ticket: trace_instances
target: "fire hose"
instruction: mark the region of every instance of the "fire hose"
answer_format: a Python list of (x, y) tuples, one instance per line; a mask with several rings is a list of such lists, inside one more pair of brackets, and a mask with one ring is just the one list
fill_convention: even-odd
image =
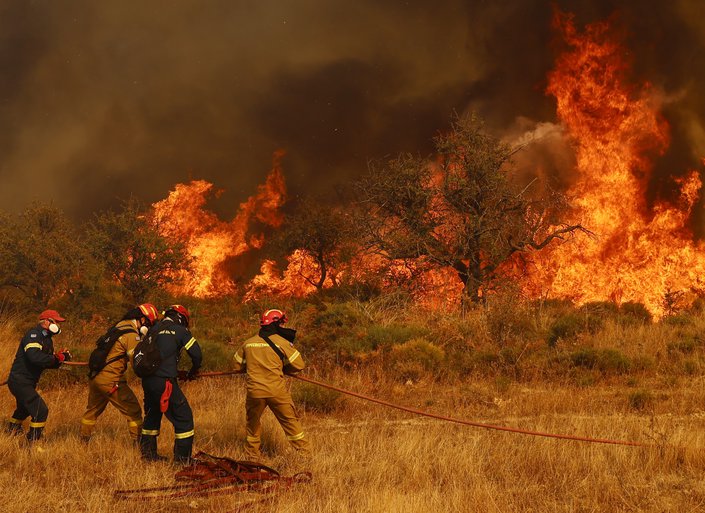
[[(241, 491), (250, 491), (265, 494), (270, 494), (278, 490), (289, 488), (293, 485), (311, 482), (312, 476), (311, 472), (301, 472), (290, 477), (281, 476), (275, 469), (253, 462), (238, 461), (222, 457), (216, 457), (203, 452), (198, 452), (190, 465), (176, 472), (175, 479), (184, 483), (171, 486), (155, 487), (138, 489), (116, 490), (114, 494), (115, 499), (146, 501), (175, 499), (186, 497), (201, 497), (217, 495), (224, 495)], [(250, 502), (243, 506), (250, 506), (266, 499)]]
[[(299, 375), (291, 375), (295, 379), (360, 399), (417, 415), (454, 423), (491, 430), (495, 430), (527, 435), (592, 443), (644, 447), (649, 445), (639, 442), (586, 437), (542, 432), (489, 424), (476, 422), (435, 414), (421, 410), (399, 405), (345, 389)], [(233, 371), (221, 371), (217, 372), (198, 373), (195, 377), (212, 377), (239, 374)]]
[[(87, 366), (89, 362), (81, 362), (65, 361), (61, 363), (63, 364), (61, 365), (78, 366)], [(0, 383), (0, 387), (3, 386), (7, 385), (8, 381), (7, 379), (1, 382)]]
[[(297, 375), (292, 375), (295, 379), (360, 399), (417, 415), (453, 423), (491, 430), (501, 431), (532, 436), (601, 444), (643, 447), (650, 445), (644, 443), (631, 441), (577, 436), (573, 435), (549, 433), (477, 422), (432, 413), (400, 405), (348, 390), (306, 377)], [(195, 378), (222, 376), (240, 374), (233, 371), (215, 371), (195, 374)], [(86, 366), (88, 362), (64, 362), (64, 365)], [(0, 385), (5, 385), (6, 381)]]

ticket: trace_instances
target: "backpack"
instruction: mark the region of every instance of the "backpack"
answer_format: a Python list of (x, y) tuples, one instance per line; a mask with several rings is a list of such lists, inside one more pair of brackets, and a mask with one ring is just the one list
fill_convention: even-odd
[(135, 328), (129, 328), (119, 329), (113, 326), (103, 335), (96, 340), (96, 347), (91, 353), (88, 360), (89, 379), (92, 379), (109, 364), (123, 358), (127, 358), (126, 354), (119, 355), (107, 360), (107, 356), (119, 338), (123, 335), (129, 333), (136, 333)]
[(156, 342), (158, 333), (153, 327), (136, 346), (133, 353), (132, 362), (132, 366), (135, 373), (138, 377), (142, 378), (150, 376), (154, 374), (160, 366), (162, 361), (160, 351)]

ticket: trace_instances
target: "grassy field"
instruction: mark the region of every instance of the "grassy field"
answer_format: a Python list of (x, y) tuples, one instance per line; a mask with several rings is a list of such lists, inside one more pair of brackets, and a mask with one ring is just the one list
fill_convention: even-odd
[[(639, 347), (618, 345), (624, 334), (616, 324), (607, 324), (598, 332), (584, 335), (593, 342), (599, 338), (603, 345), (566, 347), (564, 354), (547, 356), (543, 348), (529, 351), (510, 367), (489, 356), (473, 359), (474, 371), (463, 378), (440, 379), (418, 374), (411, 380), (402, 372), (385, 372), (375, 357), (344, 360), (356, 365), (314, 366), (311, 376), (403, 405), (476, 421), (550, 432), (651, 443), (649, 448), (609, 446), (540, 438), (472, 428), (414, 416), (351, 398), (318, 397), (310, 385), (292, 381), (294, 396), (311, 405), (303, 411), (303, 424), (315, 447), (311, 461), (301, 461), (290, 450), (280, 429), (269, 412), (264, 417), (264, 446), (271, 465), (286, 476), (304, 469), (312, 471), (314, 482), (274, 494), (247, 511), (308, 512), (596, 512), (705, 511), (705, 379), (702, 374), (699, 341), (693, 347), (670, 335), (684, 326), (660, 323), (628, 328), (645, 344)], [(173, 484), (174, 468), (166, 464), (144, 464), (130, 443), (125, 422), (111, 406), (99, 420), (94, 438), (87, 447), (78, 440), (79, 424), (88, 390), (74, 371), (50, 370), (40, 386), (50, 409), (45, 441), (30, 447), (17, 438), (0, 435), (0, 503), (7, 512), (114, 512), (197, 511), (230, 512), (262, 496), (252, 493), (151, 503), (114, 501), (113, 490)], [(237, 459), (244, 458), (244, 389), (240, 377), (217, 377), (184, 384), (184, 390), (194, 410), (196, 425), (195, 449)], [(11, 319), (0, 320), (0, 347), (7, 356), (0, 369), (6, 377), (23, 324)], [(159, 452), (170, 455), (173, 432), (169, 423), (164, 420)], [(6, 387), (0, 389), (5, 418), (10, 415), (15, 405)], [(599, 353), (608, 349), (620, 352), (631, 365), (622, 368), (613, 353)], [(536, 370), (551, 364), (564, 369), (557, 373)], [(635, 365), (638, 358), (647, 358), (653, 363)], [(141, 398), (138, 380), (131, 385)], [(304, 312), (299, 312), (299, 323), (305, 323)], [(235, 349), (224, 345), (223, 354)]]

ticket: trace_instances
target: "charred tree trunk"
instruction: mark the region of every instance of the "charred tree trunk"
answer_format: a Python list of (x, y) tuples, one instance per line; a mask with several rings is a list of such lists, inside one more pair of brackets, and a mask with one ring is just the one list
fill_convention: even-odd
[(464, 313), (473, 307), (481, 303), (483, 299), (480, 295), (480, 287), (482, 283), (481, 276), (481, 269), (477, 266), (468, 266), (464, 261), (456, 261), (453, 266), (463, 284), (463, 288), (461, 296), (461, 311)]
[(320, 276), (318, 281), (314, 284), (317, 290), (320, 291), (322, 290), (327, 276), (327, 269), (323, 253), (322, 251), (319, 251), (316, 258), (320, 268)]

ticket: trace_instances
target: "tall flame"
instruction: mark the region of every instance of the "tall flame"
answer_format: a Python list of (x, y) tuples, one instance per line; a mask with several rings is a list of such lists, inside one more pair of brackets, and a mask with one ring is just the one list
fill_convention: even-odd
[(262, 246), (264, 235), (252, 229), (253, 221), (274, 228), (281, 226), (283, 217), (279, 210), (286, 198), (286, 189), (280, 163), (283, 152), (277, 152), (274, 157), (274, 165), (264, 184), (259, 186), (256, 194), (240, 205), (238, 212), (232, 221), (226, 222), (219, 219), (215, 214), (203, 208), (211, 194), (219, 195), (222, 191), (213, 191), (213, 184), (203, 180), (195, 180), (187, 184), (177, 184), (167, 198), (152, 205), (155, 219), (163, 235), (183, 242), (193, 261), (193, 274), (183, 274), (172, 289), (172, 293), (204, 297), (213, 297), (236, 292), (236, 285), (223, 266), (228, 259)]
[(694, 242), (687, 225), (692, 208), (697, 200), (701, 184), (697, 172), (692, 171), (677, 181), (682, 191), (678, 205), (656, 204), (650, 212), (644, 198), (645, 184), (652, 170), (650, 160), (664, 152), (669, 142), (668, 126), (659, 114), (659, 97), (647, 83), (639, 90), (630, 88), (624, 79), (628, 68), (619, 44), (610, 34), (606, 23), (590, 24), (581, 35), (576, 29), (570, 17), (558, 14), (555, 21), (571, 49), (559, 57), (555, 68), (549, 76), (548, 92), (557, 99), (557, 113), (575, 148), (578, 179), (567, 193), (575, 210), (572, 215), (596, 235), (592, 238), (580, 237), (539, 256), (530, 285), (534, 292), (557, 297), (566, 297), (582, 302), (605, 300), (642, 302), (657, 316), (664, 313), (664, 297), (671, 292), (701, 291), (705, 262), (704, 245)]

